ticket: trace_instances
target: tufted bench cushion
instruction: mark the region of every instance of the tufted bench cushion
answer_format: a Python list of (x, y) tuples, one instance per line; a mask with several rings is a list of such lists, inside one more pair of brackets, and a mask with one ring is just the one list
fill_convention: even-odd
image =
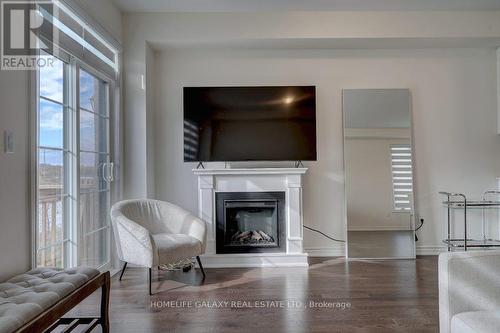
[(91, 279), (100, 274), (98, 270), (84, 267), (79, 267), (70, 269), (46, 268), (40, 268), (18, 275), (3, 283), (0, 283), (0, 333), (8, 333), (12, 332), (31, 320), (72, 292), (83, 285)]

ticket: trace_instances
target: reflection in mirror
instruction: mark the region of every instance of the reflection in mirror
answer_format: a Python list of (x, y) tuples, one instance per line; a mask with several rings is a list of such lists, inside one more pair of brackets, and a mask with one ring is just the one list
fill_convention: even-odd
[(406, 89), (354, 89), (343, 91), (344, 137), (345, 181), (347, 208), (347, 223), (348, 257), (353, 258), (413, 258), (415, 254), (413, 210), (413, 175), (412, 168), (413, 160), (411, 136), (410, 92)]

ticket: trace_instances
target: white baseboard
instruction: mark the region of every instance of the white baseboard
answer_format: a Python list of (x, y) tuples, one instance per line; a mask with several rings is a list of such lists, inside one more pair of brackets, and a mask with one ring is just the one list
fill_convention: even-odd
[(110, 270), (110, 276), (112, 277), (117, 274), (122, 270), (117, 268), (113, 268), (111, 269)]
[[(284, 254), (280, 253), (274, 254), (266, 253), (265, 255), (256, 253), (255, 255), (241, 254), (222, 254), (217, 255), (209, 254), (202, 255), (201, 259), (204, 267), (209, 268), (234, 268), (241, 267), (245, 268), (256, 267), (308, 267), (308, 256), (313, 257), (345, 257), (345, 250), (344, 246), (338, 246), (336, 247), (314, 247), (305, 249), (305, 254)], [(416, 255), (438, 255), (443, 252), (447, 252), (447, 246), (417, 246), (416, 251)], [(121, 270), (117, 269), (112, 269), (112, 275), (116, 274)], [(131, 263), (129, 267), (135, 267)]]
[(447, 247), (443, 245), (438, 245), (434, 246), (417, 246), (416, 249), (416, 254), (419, 255), (439, 255), (440, 253), (447, 252)]
[(285, 253), (258, 253), (250, 254), (244, 253), (246, 254), (205, 254), (201, 256), (201, 260), (204, 267), (211, 268), (225, 268), (248, 267), (308, 267), (308, 254), (306, 253), (289, 254)]
[(314, 257), (345, 257), (345, 250), (344, 246), (339, 246), (337, 247), (322, 247), (306, 248), (305, 251), (309, 256)]
[(349, 226), (348, 231), (410, 231), (412, 230), (401, 226)]
[[(328, 247), (319, 247), (315, 248), (308, 248), (304, 250), (312, 257), (345, 257), (345, 251), (343, 247), (334, 248)], [(437, 246), (416, 246), (416, 255), (439, 255), (440, 253), (447, 252), (447, 247), (439, 245)]]

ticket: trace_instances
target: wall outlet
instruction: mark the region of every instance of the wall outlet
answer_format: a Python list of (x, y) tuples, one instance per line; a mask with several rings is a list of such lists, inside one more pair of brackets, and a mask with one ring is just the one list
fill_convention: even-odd
[(7, 153), (14, 153), (14, 139), (13, 132), (8, 130), (4, 130), (4, 152)]

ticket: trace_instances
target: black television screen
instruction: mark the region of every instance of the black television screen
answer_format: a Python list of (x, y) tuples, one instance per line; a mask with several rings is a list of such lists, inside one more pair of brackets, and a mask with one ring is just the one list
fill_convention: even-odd
[(267, 86), (265, 87), (184, 87), (184, 162), (211, 161), (295, 161), (316, 160), (315, 86)]

